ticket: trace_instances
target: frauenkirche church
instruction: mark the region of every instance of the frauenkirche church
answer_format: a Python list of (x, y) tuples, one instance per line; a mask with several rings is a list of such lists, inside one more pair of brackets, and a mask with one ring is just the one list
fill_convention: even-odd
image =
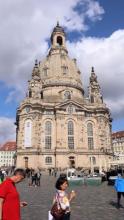
[(89, 169), (107, 170), (109, 168), (109, 164), (111, 147), (111, 119), (109, 110), (104, 102), (100, 92), (100, 88), (93, 66), (92, 68), (89, 83), (88, 97), (84, 97), (84, 91), (81, 79), (81, 73), (76, 63), (76, 59), (71, 59), (68, 55), (68, 51), (66, 47), (66, 36), (63, 28), (57, 22), (57, 26), (53, 30), (51, 37), (51, 46), (48, 55), (41, 63), (36, 61), (32, 73), (32, 77), (29, 83), (27, 96), (20, 105), (17, 111), (17, 118), (16, 122), (17, 126), (17, 167), (48, 168), (64, 168), (71, 167)]

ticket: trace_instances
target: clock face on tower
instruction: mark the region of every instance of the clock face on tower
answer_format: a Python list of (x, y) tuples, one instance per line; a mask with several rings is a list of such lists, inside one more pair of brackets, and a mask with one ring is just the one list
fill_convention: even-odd
[(28, 113), (30, 112), (30, 107), (26, 107), (25, 109), (27, 114)]
[(70, 99), (71, 97), (70, 91), (65, 91), (64, 95), (65, 99)]

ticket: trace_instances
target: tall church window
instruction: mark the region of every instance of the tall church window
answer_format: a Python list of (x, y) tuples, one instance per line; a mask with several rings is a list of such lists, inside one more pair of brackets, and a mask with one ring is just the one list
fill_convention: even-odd
[(30, 147), (31, 147), (31, 142), (32, 128), (32, 122), (30, 119), (25, 121), (24, 132), (24, 144), (25, 148)]
[(94, 149), (94, 145), (93, 134), (93, 127), (92, 123), (88, 123), (87, 125), (87, 129), (88, 143), (88, 148), (89, 150), (93, 150)]
[(45, 124), (45, 148), (47, 149), (51, 149), (52, 143), (52, 123), (49, 121), (48, 120)]
[(70, 149), (74, 149), (74, 125), (72, 121), (69, 121), (68, 124), (68, 148)]

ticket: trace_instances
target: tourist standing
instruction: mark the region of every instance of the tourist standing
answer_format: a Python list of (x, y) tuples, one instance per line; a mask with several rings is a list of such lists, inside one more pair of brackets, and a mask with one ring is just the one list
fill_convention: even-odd
[(25, 177), (25, 173), (23, 169), (17, 169), (14, 171), (14, 175), (11, 177), (6, 179), (0, 186), (0, 220), (20, 220), (20, 206), (22, 207), (27, 205), (27, 203), (25, 202), (20, 202), (19, 194), (18, 193), (15, 184), (21, 182)]
[(49, 176), (51, 176), (51, 168), (48, 169), (49, 173)]
[(35, 170), (33, 170), (31, 176), (31, 186), (35, 186), (36, 188), (37, 184), (37, 174)]
[[(69, 194), (66, 193), (66, 190), (68, 186), (68, 182), (66, 178), (60, 177), (59, 177), (57, 181), (55, 186), (56, 188), (56, 193), (54, 197), (53, 203), (54, 205), (57, 201), (57, 206), (63, 210), (64, 210), (64, 213), (62, 217), (61, 216), (61, 220), (70, 220), (70, 212), (71, 214), (70, 203), (71, 201), (75, 196), (76, 195), (74, 191), (73, 191)], [(57, 219), (54, 215), (54, 219), (57, 220)]]
[(57, 170), (58, 169), (54, 168), (54, 177), (58, 176), (57, 175)]
[(36, 182), (37, 186), (40, 186), (41, 173), (39, 169), (37, 173)]

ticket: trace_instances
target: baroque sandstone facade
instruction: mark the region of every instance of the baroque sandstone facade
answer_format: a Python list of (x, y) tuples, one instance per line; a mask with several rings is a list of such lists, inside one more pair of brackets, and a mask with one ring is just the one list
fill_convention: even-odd
[(76, 64), (76, 59), (70, 59), (66, 45), (66, 39), (64, 29), (57, 24), (51, 35), (51, 46), (46, 59), (39, 63), (36, 61), (32, 73), (32, 77), (29, 83), (28, 90), (28, 94), (17, 110), (17, 167), (31, 167), (35, 168), (39, 167), (45, 169), (52, 167), (58, 168), (75, 167), (79, 167), (93, 171), (93, 169), (106, 170), (109, 168), (111, 145), (111, 121), (109, 109), (108, 109), (103, 101), (96, 75), (93, 68), (92, 68), (90, 77), (88, 97), (85, 97), (81, 78), (81, 73)]

